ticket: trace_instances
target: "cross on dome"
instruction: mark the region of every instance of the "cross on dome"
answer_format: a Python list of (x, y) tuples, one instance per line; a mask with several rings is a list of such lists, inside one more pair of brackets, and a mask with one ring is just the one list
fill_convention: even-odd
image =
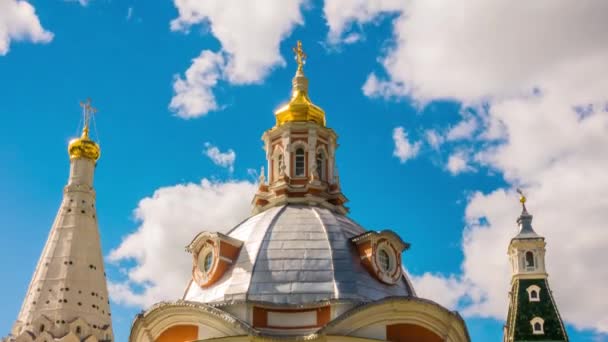
[(298, 39), (296, 47), (293, 48), (293, 52), (295, 53), (295, 59), (298, 64), (298, 67), (297, 71), (301, 72), (303, 70), (303, 66), (307, 57), (307, 56), (302, 47), (302, 42)]
[(97, 110), (96, 108), (92, 107), (90, 98), (87, 98), (87, 100), (83, 102), (81, 100), (80, 105), (82, 108), (84, 126), (83, 127), (83, 134), (88, 134), (90, 120), (92, 116), (92, 115), (96, 114)]

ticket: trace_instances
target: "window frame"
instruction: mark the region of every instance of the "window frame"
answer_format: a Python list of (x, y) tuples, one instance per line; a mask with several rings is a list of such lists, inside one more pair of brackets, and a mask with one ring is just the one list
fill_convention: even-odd
[[(541, 289), (539, 286), (535, 285), (531, 285), (527, 287), (526, 290), (528, 294), (528, 298), (530, 302), (540, 302)], [(536, 297), (531, 296), (533, 295), (531, 294), (536, 293)]]
[[(302, 178), (306, 177), (306, 151), (304, 147), (300, 146), (297, 146), (294, 152), (294, 169), (293, 173), (294, 177), (298, 177)], [(299, 165), (299, 162), (301, 162), (301, 165)], [(298, 153), (301, 151), (301, 154)]]
[[(544, 335), (544, 320), (540, 317), (534, 317), (530, 322), (533, 334), (536, 335)], [(536, 327), (537, 323), (539, 326), (541, 328), (537, 330)]]

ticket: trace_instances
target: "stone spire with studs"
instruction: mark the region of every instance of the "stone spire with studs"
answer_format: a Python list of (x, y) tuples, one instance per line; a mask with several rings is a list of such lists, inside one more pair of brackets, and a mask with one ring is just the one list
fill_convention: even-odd
[(100, 156), (100, 146), (88, 137), (92, 116), (96, 112), (88, 101), (80, 104), (83, 108), (83, 127), (81, 136), (70, 141), (68, 148), (70, 159), (70, 172), (61, 205), (35, 270), (20, 311), (8, 341), (113, 341), (110, 307), (99, 234), (96, 212), (93, 178), (97, 160)]

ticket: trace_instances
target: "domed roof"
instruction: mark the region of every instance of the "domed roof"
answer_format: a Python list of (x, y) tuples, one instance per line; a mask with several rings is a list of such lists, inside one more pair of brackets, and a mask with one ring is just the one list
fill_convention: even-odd
[(328, 209), (309, 205), (288, 204), (269, 209), (249, 218), (232, 229), (227, 235), (244, 242), (237, 260), (216, 283), (203, 289), (195, 282), (190, 283), (184, 296), (185, 300), (207, 303), (232, 303), (246, 301), (257, 301), (285, 305), (308, 305), (323, 301), (334, 300), (342, 300), (358, 302), (367, 302), (393, 296), (411, 296), (415, 294), (405, 274), (393, 285), (385, 284), (370, 274), (361, 263), (361, 257), (350, 239), (367, 231), (347, 217)]

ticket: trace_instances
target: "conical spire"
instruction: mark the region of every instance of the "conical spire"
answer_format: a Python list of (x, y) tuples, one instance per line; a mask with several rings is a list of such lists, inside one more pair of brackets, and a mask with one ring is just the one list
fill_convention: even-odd
[(304, 73), (304, 66), (307, 56), (303, 50), (301, 41), (298, 41), (296, 47), (293, 48), (295, 59), (298, 65), (295, 76), (292, 80), (292, 93), (290, 101), (275, 112), (276, 120), (276, 127), (288, 122), (297, 121), (312, 121), (324, 127), (326, 123), (325, 118), (325, 112), (319, 107), (313, 104), (308, 95), (308, 80)]
[(15, 323), (9, 340), (26, 341), (51, 341), (68, 336), (66, 340), (75, 341), (93, 340), (100, 341), (113, 341), (110, 307), (97, 221), (95, 200), (96, 196), (93, 186), (93, 180), (96, 161), (99, 157), (99, 146), (88, 138), (89, 121), (91, 112), (90, 102), (84, 107), (85, 119), (82, 137), (70, 141), (70, 172), (68, 183), (64, 189), (64, 197), (33, 275), (20, 312)]

